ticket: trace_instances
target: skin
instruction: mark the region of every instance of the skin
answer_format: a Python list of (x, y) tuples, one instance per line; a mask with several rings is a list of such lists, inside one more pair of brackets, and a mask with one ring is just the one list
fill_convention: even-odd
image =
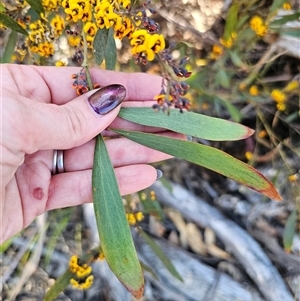
[[(71, 88), (72, 83), (71, 74), (78, 73), (81, 68), (71, 67), (46, 67), (11, 65), (1, 65), (1, 109), (2, 113), (1, 132), (1, 192), (0, 215), (1, 220), (0, 239), (1, 243), (29, 225), (37, 216), (48, 210), (72, 206), (92, 201), (91, 182), (94, 146), (95, 142), (93, 138), (101, 132), (106, 136), (114, 136), (106, 128), (110, 126), (116, 128), (152, 132), (181, 139), (186, 139), (182, 135), (169, 132), (165, 132), (161, 129), (141, 126), (116, 118), (119, 111), (120, 106), (106, 115), (97, 115), (88, 104), (87, 100), (93, 91), (78, 97), (75, 90)], [(170, 156), (135, 143), (119, 136), (105, 141), (114, 167), (121, 195), (133, 193), (149, 186), (155, 181), (157, 176), (156, 169), (148, 164), (170, 158)], [(153, 96), (159, 94), (161, 87), (161, 81), (159, 77), (143, 74), (128, 74), (94, 69), (90, 71), (94, 82), (104, 86), (111, 84), (123, 84), (128, 92), (122, 106), (153, 106)], [(52, 161), (54, 148), (64, 150), (65, 173), (52, 176)]]

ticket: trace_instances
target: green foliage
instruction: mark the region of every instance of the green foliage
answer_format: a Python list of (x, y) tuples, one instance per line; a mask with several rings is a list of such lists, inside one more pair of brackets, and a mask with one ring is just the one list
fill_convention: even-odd
[(94, 165), (92, 179), (92, 187), (95, 213), (102, 249), (108, 264), (115, 275), (132, 294), (138, 298), (142, 295), (144, 288), (144, 279), (134, 246), (129, 226), (126, 217), (124, 208), (116, 180), (113, 167), (109, 158), (104, 141), (101, 135), (97, 135), (94, 159)]
[(290, 214), (285, 225), (283, 236), (283, 241), (284, 249), (286, 252), (290, 252), (291, 250), (292, 245), (294, 236), (295, 234), (297, 218), (297, 211), (295, 210), (293, 210)]
[(141, 229), (139, 229), (139, 233), (151, 248), (157, 257), (161, 260), (164, 265), (168, 270), (171, 274), (179, 280), (183, 282), (184, 281), (174, 266), (169, 258), (164, 254), (162, 250), (156, 242), (148, 235)]
[(107, 44), (109, 30), (105, 29), (99, 29), (94, 39), (93, 45), (94, 51), (94, 58), (95, 62), (97, 65), (101, 65), (105, 56), (105, 55)]
[(158, 135), (132, 131), (127, 131), (112, 129), (113, 131), (138, 143), (188, 161), (192, 162), (221, 174), (255, 190), (271, 198), (279, 200), (281, 199), (278, 193), (271, 182), (268, 180), (260, 173), (252, 167), (219, 150), (212, 147), (196, 143), (162, 136)]
[(1, 63), (9, 63), (11, 61), (11, 57), (15, 48), (16, 43), (17, 39), (17, 33), (16, 31), (12, 31), (9, 36), (9, 39), (5, 48), (5, 50), (2, 57), (1, 58)]
[(0, 23), (6, 27), (9, 28), (16, 33), (20, 33), (24, 35), (28, 35), (27, 31), (19, 24), (12, 18), (5, 13), (4, 12), (0, 12)]
[(154, 127), (158, 125), (163, 128), (184, 134), (204, 139), (218, 141), (224, 141), (245, 139), (254, 133), (252, 130), (240, 124), (238, 124), (225, 120), (191, 112), (180, 113), (177, 109), (171, 109), (168, 115), (162, 112), (157, 112), (150, 108), (122, 108), (118, 116), (129, 121), (148, 126), (152, 126)]
[(42, 1), (40, 0), (27, 0), (28, 3), (31, 7), (32, 8), (40, 15), (41, 13), (45, 13), (44, 6), (43, 8)]
[(105, 49), (105, 56), (104, 54), (106, 69), (109, 70), (115, 70), (116, 63), (117, 61), (117, 52), (116, 45), (114, 37), (114, 33), (112, 29), (109, 29), (108, 34), (107, 41)]

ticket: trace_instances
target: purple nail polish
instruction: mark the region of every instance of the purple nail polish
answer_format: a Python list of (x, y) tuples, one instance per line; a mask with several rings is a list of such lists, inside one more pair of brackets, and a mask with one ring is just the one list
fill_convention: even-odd
[(93, 109), (97, 114), (104, 115), (108, 113), (114, 109), (125, 99), (126, 95), (126, 90), (124, 86), (118, 84), (114, 84), (112, 85), (106, 86), (98, 90), (87, 99), (89, 103)]

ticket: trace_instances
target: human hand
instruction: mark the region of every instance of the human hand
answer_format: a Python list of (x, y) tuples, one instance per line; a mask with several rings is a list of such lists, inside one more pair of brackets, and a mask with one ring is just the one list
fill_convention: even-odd
[[(78, 97), (71, 87), (72, 83), (71, 74), (79, 72), (80, 68), (74, 67), (46, 67), (11, 65), (1, 65), (2, 83), (2, 95), (1, 99), (2, 115), (1, 131), (2, 135), (1, 144), (1, 202), (0, 207), (1, 221), (0, 242), (4, 241), (27, 226), (39, 215), (45, 211), (58, 208), (73, 206), (92, 201), (91, 182), (94, 146), (95, 142), (93, 138), (101, 132), (105, 135), (110, 135), (105, 129), (113, 122), (113, 127), (134, 130), (154, 131), (158, 132), (163, 130), (140, 126), (119, 119), (115, 119), (119, 111), (120, 105), (105, 115), (98, 115), (89, 104), (88, 99), (95, 91), (91, 91)], [(121, 195), (128, 194), (145, 188), (151, 185), (157, 178), (157, 172), (155, 168), (146, 164), (170, 158), (170, 156), (135, 143), (124, 138), (116, 138), (105, 141), (107, 146), (115, 171)], [(153, 102), (153, 97), (161, 91), (161, 78), (144, 74), (128, 74), (92, 69), (91, 73), (94, 81), (103, 87), (110, 84), (121, 84), (127, 89), (127, 95), (123, 104), (129, 106), (151, 106)], [(53, 150), (64, 150), (64, 164), (65, 172), (52, 176)], [(178, 133), (162, 133), (176, 138), (183, 138)]]

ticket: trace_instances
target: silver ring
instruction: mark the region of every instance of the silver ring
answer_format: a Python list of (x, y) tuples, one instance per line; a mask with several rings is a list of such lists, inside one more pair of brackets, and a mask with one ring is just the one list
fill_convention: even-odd
[(52, 175), (53, 175), (65, 172), (64, 165), (64, 151), (62, 150), (54, 150), (53, 152), (52, 169)]
[(57, 152), (59, 151), (55, 150), (53, 152), (52, 168), (52, 175), (55, 175), (57, 172)]
[(57, 173), (60, 174), (58, 173), (63, 173), (65, 172), (64, 165), (64, 151), (62, 150), (57, 150)]

